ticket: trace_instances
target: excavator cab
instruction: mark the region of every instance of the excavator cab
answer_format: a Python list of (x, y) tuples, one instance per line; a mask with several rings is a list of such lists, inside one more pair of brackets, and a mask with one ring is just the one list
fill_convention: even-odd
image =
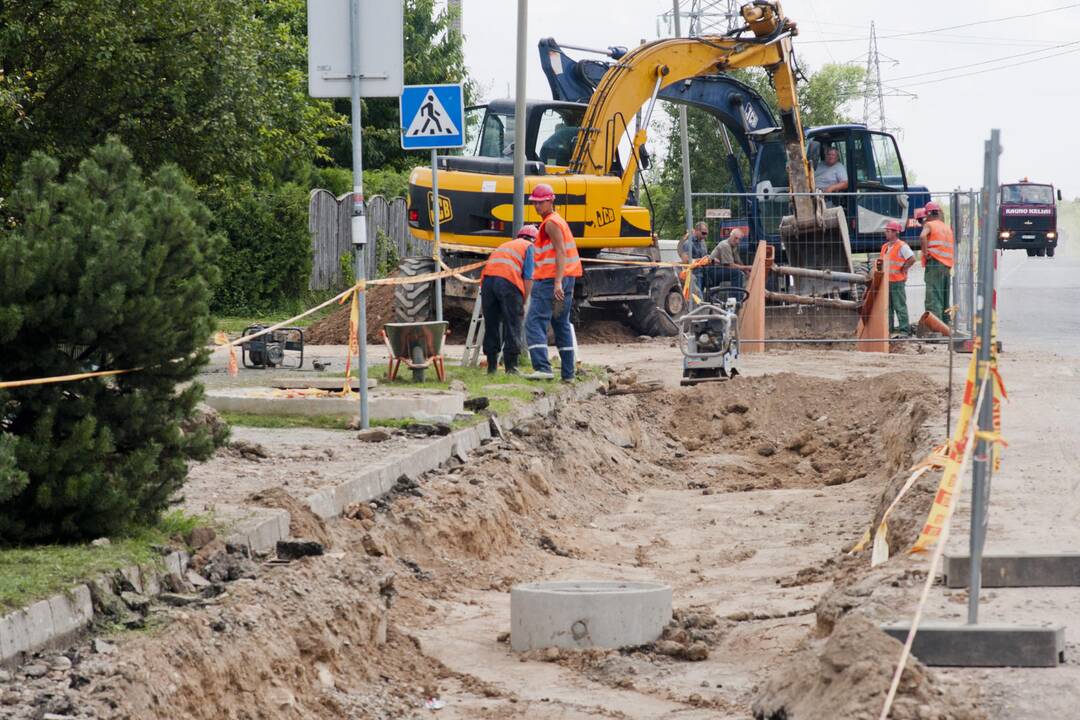
[[(547, 173), (564, 172), (569, 162), (585, 110), (586, 104), (555, 101), (529, 101), (526, 106), (526, 160), (543, 163)], [(515, 127), (515, 109), (513, 100), (499, 99), (485, 105), (469, 107), (466, 111), (466, 143), (463, 157), (496, 158), (513, 162)]]

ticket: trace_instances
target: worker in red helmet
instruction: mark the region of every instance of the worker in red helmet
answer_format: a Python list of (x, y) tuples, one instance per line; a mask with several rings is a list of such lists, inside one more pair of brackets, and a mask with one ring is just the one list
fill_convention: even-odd
[(921, 247), (921, 259), (924, 270), (926, 294), (925, 309), (943, 321), (948, 322), (949, 288), (950, 275), (954, 264), (955, 243), (952, 230), (943, 220), (942, 209), (938, 203), (931, 201), (925, 205), (926, 217), (920, 237)]
[(570, 227), (562, 217), (554, 211), (555, 194), (550, 184), (540, 183), (535, 186), (528, 198), (541, 219), (537, 240), (534, 246), (535, 268), (533, 275), (533, 290), (526, 322), (526, 336), (533, 372), (526, 377), (530, 379), (554, 379), (547, 348), (547, 326), (552, 327), (561, 362), (561, 377), (566, 383), (573, 380), (575, 372), (574, 341), (570, 318), (575, 278), (582, 276), (582, 266)]
[(885, 227), (885, 242), (881, 249), (880, 255), (883, 270), (887, 275), (889, 283), (889, 312), (890, 334), (897, 332), (906, 335), (910, 334), (910, 325), (906, 302), (906, 283), (908, 271), (915, 261), (914, 253), (908, 244), (899, 238), (904, 226), (896, 220), (889, 220)]
[(507, 374), (518, 374), (517, 366), (521, 350), (521, 337), (524, 314), (524, 305), (530, 294), (534, 269), (534, 251), (533, 244), (539, 232), (535, 225), (524, 225), (518, 232), (515, 238), (502, 244), (491, 253), (481, 273), (480, 297), (485, 326), (483, 349), (488, 361), (488, 375), (497, 373), (500, 351), (503, 358), (504, 367)]

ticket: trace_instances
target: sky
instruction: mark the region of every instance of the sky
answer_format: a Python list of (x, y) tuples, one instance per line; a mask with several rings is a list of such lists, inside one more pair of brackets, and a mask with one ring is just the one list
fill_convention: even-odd
[[(993, 127), (1002, 130), (1001, 180), (1006, 183), (1027, 176), (1033, 181), (1050, 182), (1061, 188), (1066, 198), (1080, 197), (1080, 137), (1076, 128), (1080, 98), (1080, 4), (1059, 0), (1027, 0), (1021, 3), (992, 0), (943, 2), (878, 0), (784, 0), (784, 13), (798, 23), (799, 34), (794, 40), (796, 56), (804, 67), (816, 68), (826, 63), (853, 61), (865, 66), (870, 22), (876, 22), (883, 83), (918, 97), (892, 92), (885, 99), (888, 126), (899, 128), (898, 140), (907, 169), (934, 192), (982, 185), (984, 143)], [(550, 92), (540, 68), (536, 46), (541, 37), (553, 37), (561, 43), (591, 47), (632, 46), (667, 32), (657, 17), (673, 7), (666, 0), (533, 0), (529, 3), (527, 91), (530, 98), (550, 98)], [(517, 1), (511, 0), (462, 0), (466, 65), (488, 99), (514, 93)], [(863, 110), (861, 98), (848, 106), (852, 115), (861, 120)], [(573, 57), (597, 57), (569, 50)], [(985, 21), (1026, 14), (999, 22)]]

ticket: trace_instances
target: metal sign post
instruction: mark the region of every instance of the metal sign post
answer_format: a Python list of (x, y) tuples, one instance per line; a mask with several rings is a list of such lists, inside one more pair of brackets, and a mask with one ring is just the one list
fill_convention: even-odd
[[(309, 94), (313, 97), (350, 97), (351, 108), (353, 191), (350, 227), (355, 259), (355, 273), (357, 282), (366, 279), (365, 257), (367, 238), (362, 172), (362, 147), (361, 96), (390, 97), (400, 95), (403, 83), (403, 4), (376, 0), (308, 0), (308, 67)], [(357, 334), (359, 347), (358, 370), (361, 428), (369, 428), (367, 351), (366, 296), (361, 291), (358, 297), (359, 313)]]
[[(461, 84), (405, 86), (400, 96), (401, 140), (403, 149), (429, 149), (431, 158), (432, 188), (429, 204), (433, 233), (433, 255), (437, 270), (441, 269), (441, 225), (444, 214), (438, 186), (438, 150), (464, 147), (464, 105), (463, 88)], [(436, 320), (443, 320), (442, 280), (438, 278), (435, 282), (435, 298)]]

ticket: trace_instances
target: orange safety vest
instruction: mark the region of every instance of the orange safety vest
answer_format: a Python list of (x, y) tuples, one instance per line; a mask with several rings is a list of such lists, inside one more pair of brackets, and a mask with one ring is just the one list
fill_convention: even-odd
[(954, 266), (954, 238), (952, 230), (942, 220), (932, 220), (924, 223), (929, 230), (922, 256), (922, 263), (925, 267), (928, 257), (933, 258), (950, 268)]
[(481, 277), (501, 277), (513, 283), (524, 296), (525, 292), (523, 273), (526, 255), (532, 244), (529, 240), (518, 238), (504, 243), (491, 253), (481, 273)]
[(891, 244), (887, 243), (882, 246), (880, 254), (883, 266), (883, 270), (887, 273), (889, 282), (905, 282), (907, 278), (907, 272), (903, 269), (906, 262), (901, 253), (902, 248), (906, 246), (906, 243), (899, 240)]
[(564, 219), (553, 211), (541, 223), (534, 251), (535, 268), (534, 275), (534, 280), (554, 279), (556, 274), (556, 250), (546, 231), (547, 224), (552, 221), (561, 228), (565, 253), (564, 277), (580, 277), (582, 273), (582, 266), (573, 236), (568, 225)]

